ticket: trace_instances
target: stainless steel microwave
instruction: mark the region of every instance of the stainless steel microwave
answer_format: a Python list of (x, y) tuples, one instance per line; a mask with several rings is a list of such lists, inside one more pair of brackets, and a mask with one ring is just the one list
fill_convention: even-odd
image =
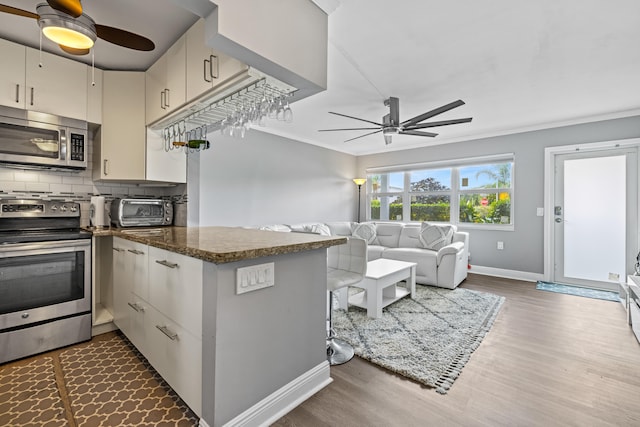
[(171, 225), (173, 220), (173, 203), (169, 201), (160, 199), (153, 199), (117, 198), (112, 201), (110, 211), (111, 219), (111, 223), (119, 227), (152, 226), (160, 226)]
[(87, 169), (88, 155), (87, 122), (48, 114), (8, 107), (0, 106), (0, 162), (13, 165), (42, 167), (47, 168), (60, 168)]

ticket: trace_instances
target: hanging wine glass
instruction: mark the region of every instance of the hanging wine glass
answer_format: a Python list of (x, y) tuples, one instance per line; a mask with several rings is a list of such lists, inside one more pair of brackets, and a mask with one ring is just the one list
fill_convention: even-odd
[(287, 99), (284, 109), (283, 117), (284, 121), (289, 123), (293, 121), (293, 113), (290, 107), (289, 102)]

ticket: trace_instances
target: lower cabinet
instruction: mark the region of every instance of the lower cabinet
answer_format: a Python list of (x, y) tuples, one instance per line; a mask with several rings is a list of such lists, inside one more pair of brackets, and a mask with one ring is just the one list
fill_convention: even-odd
[(203, 266), (200, 260), (120, 238), (113, 237), (114, 322), (166, 381), (197, 415), (201, 416), (202, 398), (202, 280)]

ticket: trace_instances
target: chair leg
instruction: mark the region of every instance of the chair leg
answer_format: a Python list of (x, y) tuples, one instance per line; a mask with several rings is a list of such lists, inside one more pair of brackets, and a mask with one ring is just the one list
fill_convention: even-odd
[(331, 366), (338, 365), (345, 363), (352, 359), (354, 355), (354, 350), (352, 346), (345, 341), (335, 337), (335, 332), (333, 329), (332, 315), (333, 309), (333, 292), (330, 290), (329, 297), (329, 330), (327, 336), (327, 359)]

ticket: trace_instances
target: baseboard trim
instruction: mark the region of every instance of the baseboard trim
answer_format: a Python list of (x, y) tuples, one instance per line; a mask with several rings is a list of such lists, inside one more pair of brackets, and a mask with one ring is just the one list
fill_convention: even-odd
[(480, 266), (471, 266), (471, 269), (467, 272), (478, 274), (513, 279), (533, 282), (537, 282), (539, 280), (544, 280), (544, 275), (542, 274), (527, 272), (512, 270), (502, 269), (490, 267)]
[[(223, 426), (225, 427), (256, 426), (267, 426), (272, 424), (333, 381), (330, 375), (330, 367), (329, 362), (325, 361), (295, 379), (231, 420)], [(200, 427), (210, 427), (202, 418), (200, 421)]]

